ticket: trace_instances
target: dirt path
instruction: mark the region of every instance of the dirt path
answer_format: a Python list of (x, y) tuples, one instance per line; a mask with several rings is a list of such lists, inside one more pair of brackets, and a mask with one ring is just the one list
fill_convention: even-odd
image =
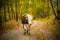
[[(21, 26), (22, 26), (20, 23), (14, 24), (18, 29), (16, 31), (15, 29), (7, 32), (2, 33), (0, 36), (0, 40), (53, 40), (53, 36), (52, 38), (53, 34), (50, 29), (50, 26), (52, 26), (47, 23), (41, 22), (43, 21), (38, 21), (34, 20), (30, 28), (30, 31), (31, 35), (25, 35), (24, 34), (23, 35), (24, 31)], [(7, 26), (9, 26), (8, 24)], [(14, 22), (13, 21), (13, 23), (14, 23)], [(17, 24), (18, 24), (18, 25), (17, 26)], [(18, 26), (20, 27), (17, 27)]]

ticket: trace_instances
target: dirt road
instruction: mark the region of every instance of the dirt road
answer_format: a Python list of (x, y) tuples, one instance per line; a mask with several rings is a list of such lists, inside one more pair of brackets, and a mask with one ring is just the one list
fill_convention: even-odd
[[(51, 33), (50, 26), (52, 26), (47, 23), (41, 22), (43, 21), (38, 21), (34, 20), (30, 28), (30, 33), (32, 34), (28, 35), (24, 35), (24, 31), (23, 28), (22, 28), (20, 23), (17, 24), (19, 25), (15, 24), (16, 28), (17, 27), (19, 28), (16, 30), (15, 29), (10, 31), (6, 32), (0, 34), (0, 40), (53, 40), (53, 36), (54, 38), (52, 31)], [(19, 26), (20, 27), (18, 27), (18, 26)]]

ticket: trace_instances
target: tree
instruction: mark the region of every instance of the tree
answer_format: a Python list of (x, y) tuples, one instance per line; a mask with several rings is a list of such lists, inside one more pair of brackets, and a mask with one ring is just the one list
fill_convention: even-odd
[(19, 0), (16, 0), (16, 21), (18, 21), (18, 15), (19, 9), (18, 11), (19, 7), (18, 9), (19, 4)]
[(57, 17), (58, 21), (60, 18), (59, 7), (59, 2), (58, 1), (60, 0), (57, 0)]
[(5, 21), (7, 21), (6, 18), (6, 0), (4, 3), (4, 15)]
[(53, 12), (57, 21), (58, 20), (60, 19), (59, 17), (58, 6), (58, 0), (57, 1), (57, 15), (56, 15), (52, 2), (52, 0), (50, 0), (50, 2)]

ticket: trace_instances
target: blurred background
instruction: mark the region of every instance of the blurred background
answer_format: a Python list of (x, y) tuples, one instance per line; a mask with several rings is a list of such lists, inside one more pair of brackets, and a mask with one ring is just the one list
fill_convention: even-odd
[[(0, 32), (4, 32), (5, 30), (8, 31), (6, 30), (11, 30), (15, 28), (15, 26), (19, 25), (17, 26), (19, 26), (21, 21), (20, 22), (21, 18), (21, 15), (24, 14), (30, 14), (37, 19), (34, 20), (44, 21), (42, 22), (45, 22), (48, 26), (48, 24), (52, 25), (51, 29), (50, 30), (54, 33), (56, 38), (58, 38), (55, 40), (60, 40), (60, 30), (59, 32), (60, 28), (60, 0), (0, 0)], [(44, 25), (44, 24), (43, 23), (43, 25)], [(10, 27), (9, 28), (9, 26), (10, 26)]]

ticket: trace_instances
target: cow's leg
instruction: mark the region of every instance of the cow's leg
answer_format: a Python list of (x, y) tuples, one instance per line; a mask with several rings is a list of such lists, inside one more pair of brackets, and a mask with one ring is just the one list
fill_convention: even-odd
[(26, 34), (26, 32), (25, 25), (23, 23), (24, 34)]
[(28, 29), (28, 35), (30, 35), (30, 28), (31, 24), (29, 24)]
[(28, 34), (28, 24), (26, 24), (26, 34)]
[(24, 28), (24, 23), (23, 25), (23, 30)]

